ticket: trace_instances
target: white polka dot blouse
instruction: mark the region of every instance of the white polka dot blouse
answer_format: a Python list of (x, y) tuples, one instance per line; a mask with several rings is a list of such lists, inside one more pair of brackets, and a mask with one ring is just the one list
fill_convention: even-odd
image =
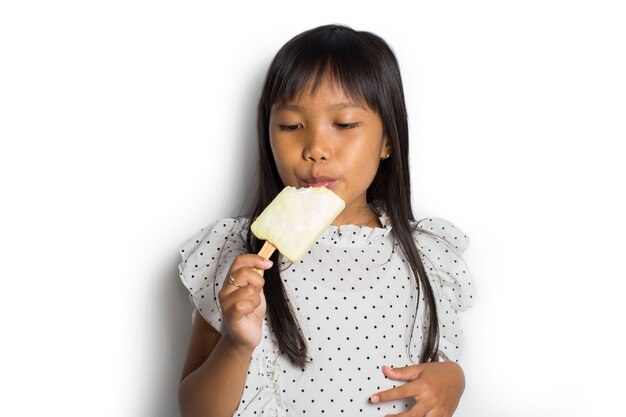
[[(419, 363), (422, 344), (425, 334), (424, 295), (418, 292), (417, 282), (394, 237), (387, 215), (379, 210), (382, 228), (351, 225), (329, 226), (302, 260), (297, 265), (280, 256), (281, 276), (308, 345), (310, 361), (304, 370), (294, 367), (285, 356), (279, 354), (276, 341), (266, 319), (263, 324), (264, 337), (253, 353), (241, 400), (234, 416), (334, 416), (378, 416), (399, 413), (411, 407), (415, 401), (408, 399), (372, 404), (368, 399), (373, 394), (399, 385), (403, 382), (387, 379), (382, 372), (382, 365), (401, 367)], [(459, 362), (463, 346), (463, 334), (457, 314), (471, 307), (476, 297), (471, 277), (462, 255), (469, 245), (469, 237), (448, 221), (440, 218), (426, 218), (417, 222), (413, 235), (436, 299), (439, 324), (439, 357), (443, 360)], [(192, 321), (199, 312), (220, 334), (225, 331), (217, 294), (223, 285), (228, 270), (235, 257), (246, 252), (243, 244), (249, 219), (227, 218), (203, 228), (188, 239), (180, 250), (179, 272), (194, 307)]]

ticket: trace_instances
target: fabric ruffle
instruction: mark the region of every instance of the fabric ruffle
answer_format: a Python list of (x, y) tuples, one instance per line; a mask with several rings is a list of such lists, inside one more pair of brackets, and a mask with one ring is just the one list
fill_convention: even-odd
[(249, 367), (249, 374), (242, 394), (242, 398), (234, 416), (238, 416), (258, 414), (275, 417), (285, 417), (285, 406), (283, 403), (281, 395), (282, 390), (279, 385), (279, 378), (282, 371), (280, 366), (278, 345), (276, 340), (267, 327), (266, 319), (263, 324), (263, 332), (269, 339), (268, 343), (261, 343), (257, 348), (251, 359)]
[(440, 336), (439, 343), (439, 350), (445, 360), (459, 362), (462, 352), (464, 337), (457, 313), (469, 309), (475, 303), (475, 290), (469, 270), (461, 255), (468, 248), (470, 241), (468, 236), (450, 222), (441, 218), (426, 218), (419, 221), (415, 232), (416, 240), (424, 265), (436, 298)]
[(366, 244), (371, 244), (386, 237), (391, 232), (392, 228), (387, 214), (373, 207), (378, 213), (382, 227), (359, 226), (351, 224), (338, 226), (332, 225), (326, 228), (318, 240), (320, 241), (325, 240), (337, 244), (337, 246), (350, 246)]
[(235, 257), (245, 252), (242, 230), (245, 225), (245, 219), (225, 218), (205, 227), (190, 237), (182, 246), (179, 252), (182, 259), (178, 266), (180, 278), (190, 293), (189, 298), (195, 308), (192, 314), (193, 321), (197, 310), (211, 326), (221, 333), (226, 330), (222, 321), (218, 297), (218, 293), (222, 286), (228, 271)]

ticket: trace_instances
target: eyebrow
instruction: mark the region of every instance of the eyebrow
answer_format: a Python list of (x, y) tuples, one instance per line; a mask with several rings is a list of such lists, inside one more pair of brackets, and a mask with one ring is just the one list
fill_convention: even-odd
[[(329, 106), (328, 105), (328, 109), (336, 109), (353, 108), (357, 108), (365, 110), (363, 106), (356, 103), (350, 102), (339, 102), (341, 103), (336, 103)], [(302, 110), (304, 107), (293, 104), (277, 104), (273, 107), (276, 111), (283, 110)]]

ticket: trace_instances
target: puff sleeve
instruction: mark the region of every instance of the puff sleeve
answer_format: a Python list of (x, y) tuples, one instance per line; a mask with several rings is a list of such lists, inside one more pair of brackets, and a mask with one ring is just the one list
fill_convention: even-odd
[(475, 290), (469, 270), (461, 255), (468, 248), (470, 241), (468, 236), (450, 222), (441, 218), (424, 218), (417, 223), (416, 236), (419, 251), (436, 299), (440, 335), (439, 342), (439, 355), (443, 360), (459, 362), (463, 348), (464, 337), (457, 313), (467, 310), (472, 306), (475, 300)]
[(223, 219), (203, 228), (188, 238), (179, 250), (182, 259), (178, 266), (180, 279), (189, 292), (189, 299), (195, 308), (192, 314), (192, 322), (195, 318), (195, 314), (200, 313), (209, 324), (222, 334), (226, 329), (222, 317), (218, 297), (218, 293), (222, 286), (229, 268), (236, 257), (246, 252), (244, 245), (246, 223), (244, 219), (227, 218)]

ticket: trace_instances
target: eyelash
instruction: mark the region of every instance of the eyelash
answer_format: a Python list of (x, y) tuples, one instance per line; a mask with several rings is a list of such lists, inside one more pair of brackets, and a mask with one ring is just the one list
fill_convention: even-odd
[(356, 127), (361, 123), (356, 122), (354, 123), (337, 123), (338, 126), (343, 129), (351, 129)]
[[(355, 128), (360, 125), (359, 121), (354, 123), (336, 123), (337, 126), (342, 129), (350, 129)], [(292, 132), (298, 129), (298, 128), (302, 125), (299, 124), (295, 125), (279, 125), (281, 130), (286, 131)]]
[(280, 125), (280, 130), (285, 131), (289, 131), (291, 132), (296, 130), (300, 125)]

